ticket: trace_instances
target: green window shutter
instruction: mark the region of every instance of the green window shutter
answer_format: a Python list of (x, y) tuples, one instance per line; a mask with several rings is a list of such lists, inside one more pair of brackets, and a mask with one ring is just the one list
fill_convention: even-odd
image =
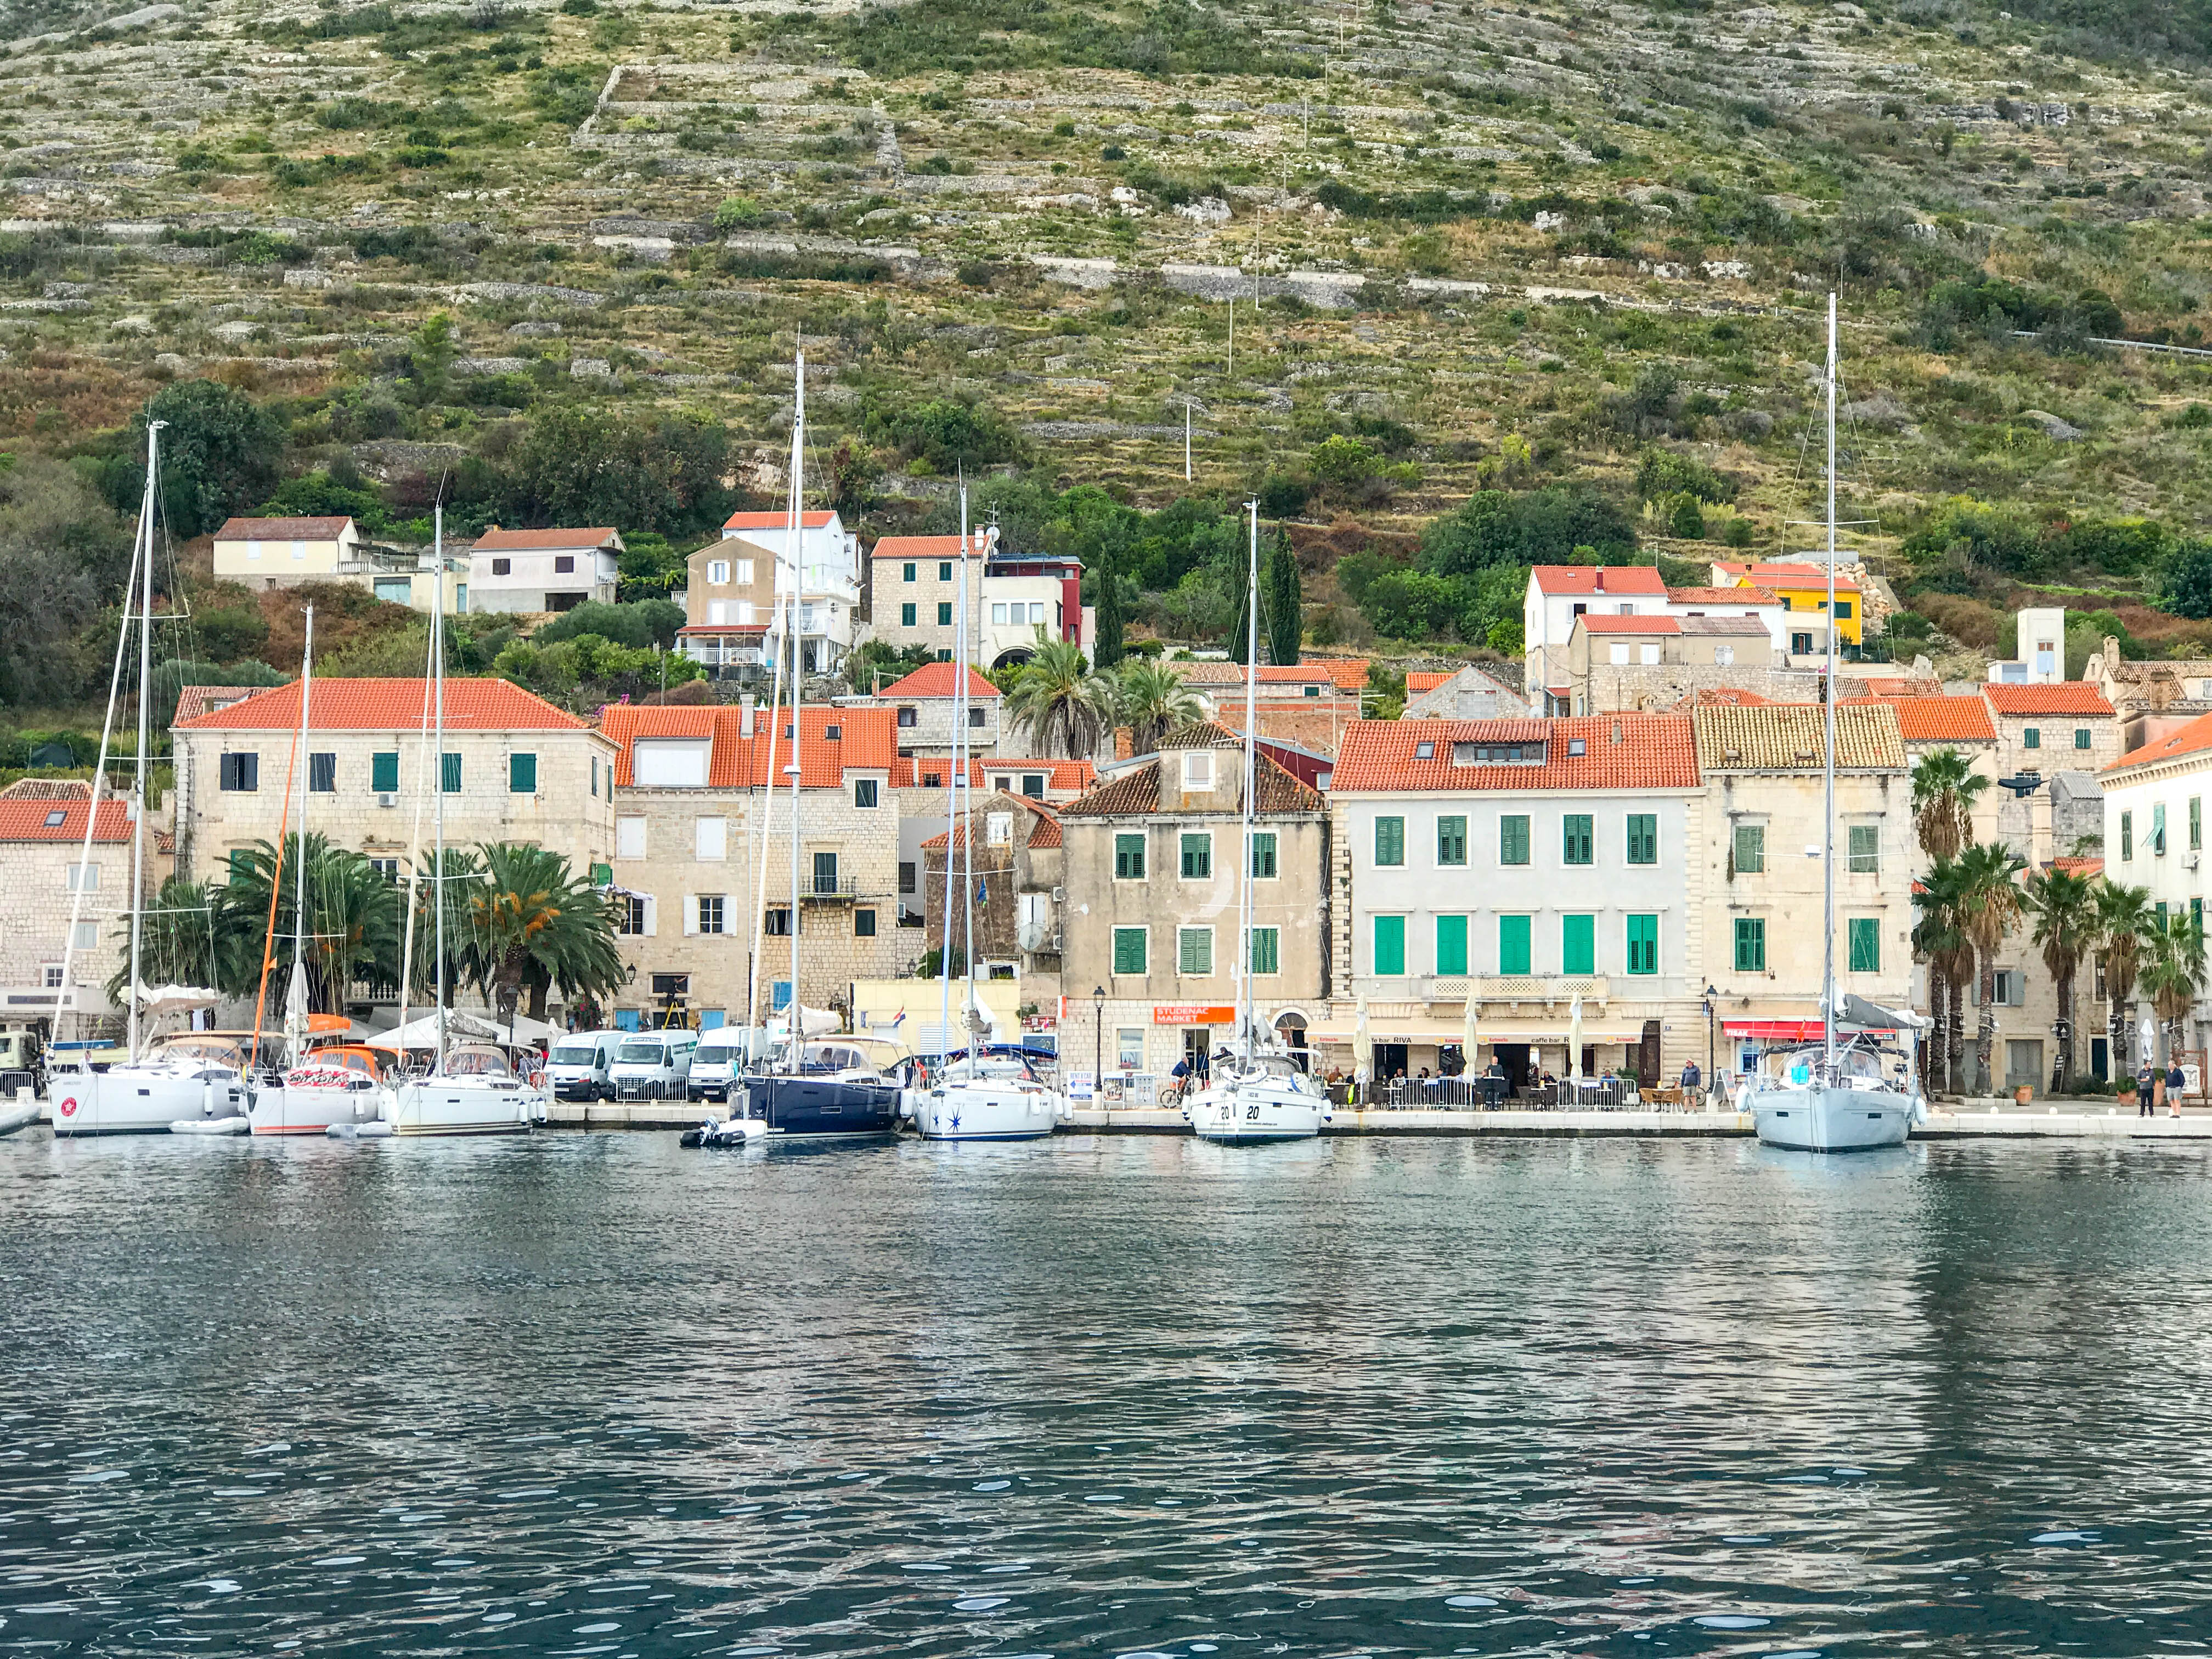
[(1405, 917), (1395, 915), (1374, 917), (1373, 938), (1374, 950), (1373, 973), (1379, 976), (1403, 975), (1404, 972)]
[(380, 793), (396, 793), (399, 787), (399, 754), (396, 751), (373, 753), (372, 757), (372, 792)]
[(1561, 917), (1561, 973), (1570, 975), (1588, 975), (1595, 972), (1595, 917), (1589, 915), (1567, 915)]
[(1737, 874), (1764, 872), (1764, 825), (1739, 824), (1735, 830), (1735, 868)]
[(950, 602), (940, 602), (938, 606), (938, 623), (942, 626), (949, 626), (953, 623), (952, 605)]
[(1468, 971), (1468, 918), (1463, 915), (1438, 915), (1436, 920), (1436, 971), (1437, 975), (1465, 975)]
[(2074, 746), (2078, 750), (2088, 750), (2092, 746), (2092, 734), (2089, 728), (2076, 728), (2074, 735), (2075, 738)]
[(915, 627), (917, 623), (918, 605), (912, 603), (907, 603), (901, 605), (901, 625), (906, 627)]
[(228, 854), (228, 866), (231, 880), (240, 880), (249, 878), (252, 872), (252, 854), (247, 848), (233, 848)]
[(2154, 805), (2152, 811), (2152, 823), (2150, 836), (2150, 850), (2155, 855), (2163, 855), (2166, 849), (2166, 807), (2163, 803)]
[(1463, 816), (1443, 816), (1437, 819), (1437, 862), (1441, 866), (1464, 866), (1467, 862), (1467, 818)]
[(1765, 970), (1765, 918), (1738, 917), (1735, 923), (1735, 966), (1737, 972), (1762, 972)]
[(1530, 971), (1530, 918), (1525, 915), (1508, 915), (1498, 917), (1499, 957), (1498, 969), (1501, 975), (1528, 975)]
[(1881, 950), (1878, 920), (1871, 918), (1851, 918), (1848, 923), (1849, 971), (1856, 973), (1879, 972), (1881, 968)]
[(1115, 838), (1115, 876), (1117, 880), (1143, 880), (1146, 875), (1146, 840), (1142, 834), (1117, 834)]
[(1530, 820), (1526, 815), (1504, 815), (1500, 820), (1500, 864), (1506, 866), (1527, 866), (1530, 860)]
[(1855, 824), (1848, 826), (1848, 873), (1880, 873), (1879, 826), (1871, 824)]
[(1278, 838), (1275, 832), (1255, 832), (1253, 838), (1252, 876), (1255, 878), (1274, 878), (1278, 874)]
[(2039, 728), (2024, 728), (2023, 738), (2023, 744), (2026, 749), (2033, 750), (2040, 749), (2040, 736)]
[(2121, 857), (2124, 860), (2131, 860), (2133, 855), (2132, 812), (2124, 811), (2119, 815)]
[(1630, 915), (1626, 920), (1626, 969), (1631, 975), (1646, 975), (1657, 974), (1658, 917), (1655, 915)]
[(1181, 975), (1194, 976), (1210, 976), (1212, 972), (1212, 938), (1211, 930), (1205, 928), (1183, 928), (1178, 930), (1178, 970)]
[(1184, 879), (1209, 879), (1212, 873), (1211, 854), (1212, 839), (1208, 832), (1183, 833), (1180, 837), (1181, 873)]
[(1571, 866), (1588, 866), (1594, 862), (1594, 837), (1591, 815), (1569, 814), (1563, 817), (1563, 858), (1565, 864)]
[(1376, 818), (1375, 827), (1374, 862), (1377, 867), (1401, 867), (1404, 862), (1404, 819), (1401, 817), (1385, 817)]
[(444, 752), (441, 757), (441, 784), (443, 793), (459, 793), (462, 788), (462, 757), (459, 752)]
[(509, 756), (510, 793), (535, 794), (537, 791), (537, 757), (534, 753), (515, 753)]
[(1116, 975), (1142, 975), (1147, 972), (1147, 941), (1146, 930), (1141, 927), (1116, 927), (1113, 934), (1113, 972)]
[(1279, 931), (1274, 927), (1256, 927), (1252, 930), (1252, 961), (1249, 970), (1255, 975), (1279, 974)]
[(915, 582), (917, 578), (917, 565), (914, 562), (905, 562), (902, 567), (902, 580), (907, 582)]
[(593, 886), (603, 888), (612, 884), (612, 873), (611, 866), (605, 863), (593, 863), (591, 867), (591, 882)]
[(2191, 797), (2189, 802), (2189, 850), (2197, 852), (2202, 848), (2203, 830), (2202, 797)]
[(1657, 861), (1657, 819), (1656, 814), (1631, 814), (1627, 820), (1627, 862), (1632, 865), (1656, 865)]
[(2196, 934), (2201, 938), (2203, 931), (2203, 899), (2200, 896), (2193, 896), (2190, 902), (2192, 928)]

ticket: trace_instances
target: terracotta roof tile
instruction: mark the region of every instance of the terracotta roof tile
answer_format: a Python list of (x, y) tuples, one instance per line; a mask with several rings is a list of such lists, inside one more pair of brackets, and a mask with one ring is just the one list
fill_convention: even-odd
[[(764, 780), (781, 787), (788, 784), (781, 771), (788, 758), (789, 710), (776, 710), (775, 771), (769, 771), (770, 710), (757, 709), (754, 735), (748, 740), (742, 733), (743, 710), (726, 705), (659, 706), (615, 705), (603, 711), (602, 730), (618, 744), (615, 781), (619, 787), (633, 787), (633, 744), (640, 738), (711, 738), (708, 787), (718, 789), (753, 788)], [(890, 771), (896, 761), (896, 711), (890, 709), (814, 705), (801, 709), (801, 787), (810, 788), (842, 788), (847, 769)], [(834, 725), (841, 735), (834, 740), (827, 733)]]
[(50, 802), (89, 799), (92, 786), (88, 779), (24, 777), (0, 790), (0, 801), (18, 800), (34, 800)]
[[(1565, 718), (1358, 722), (1348, 728), (1337, 759), (1330, 792), (1393, 791), (1692, 788), (1699, 783), (1691, 721), (1680, 714), (1635, 714)], [(1541, 763), (1486, 762), (1455, 764), (1455, 744), (1509, 745), (1543, 743), (1547, 757)], [(1583, 753), (1570, 752), (1579, 742)]]
[(1946, 696), (1942, 683), (1937, 679), (1905, 677), (1869, 677), (1858, 682), (1865, 696), (1889, 699), (1905, 697), (1932, 697)]
[(1317, 662), (1328, 668), (1332, 678), (1340, 690), (1357, 692), (1365, 688), (1370, 663), (1367, 659), (1316, 659)]
[[(1160, 811), (1159, 760), (1155, 759), (1136, 766), (1059, 809), (1063, 816), (1088, 817), (1116, 817), (1153, 813)], [(1319, 793), (1304, 784), (1262, 752), (1254, 757), (1258, 787), (1255, 812), (1263, 815), (1321, 811), (1325, 805)], [(1243, 741), (1237, 735), (1213, 723), (1200, 721), (1177, 729), (1162, 739), (1162, 752), (1205, 749), (1227, 750), (1242, 755)]]
[[(787, 511), (769, 512), (741, 512), (733, 514), (725, 520), (724, 529), (731, 530), (781, 530), (788, 528), (789, 516)], [(828, 512), (807, 512), (800, 515), (803, 528), (818, 528), (827, 526), (834, 515)]]
[[(1232, 662), (1204, 662), (1164, 664), (1188, 684), (1207, 687), (1241, 686), (1246, 682), (1246, 665)], [(1328, 664), (1272, 665), (1258, 665), (1255, 679), (1259, 685), (1325, 684), (1340, 690), (1335, 674)], [(1359, 684), (1364, 684), (1364, 670)]]
[(2212, 750), (2212, 714), (2200, 717), (2123, 756), (2100, 775), (2106, 776), (2131, 767), (2170, 760)]
[(1978, 695), (1924, 696), (1914, 695), (1899, 697), (1850, 697), (1840, 699), (1838, 708), (1885, 706), (1894, 710), (1902, 739), (1908, 744), (1938, 742), (1994, 742), (1997, 734), (1987, 705)]
[[(1817, 770), (1822, 767), (1825, 747), (1825, 714), (1819, 703), (1791, 703), (1758, 708), (1704, 708), (1693, 712), (1698, 763), (1704, 770)], [(1836, 711), (1838, 767), (1844, 769), (1905, 769), (1907, 763), (1896, 714), (1887, 704), (1839, 705)]]
[[(64, 801), (0, 798), (0, 842), (81, 842), (84, 837), (89, 800)], [(105, 844), (128, 842), (131, 836), (131, 820), (128, 803), (111, 799), (101, 801), (94, 836), (94, 842)]]
[(348, 516), (231, 518), (214, 534), (216, 541), (252, 540), (335, 540), (353, 520)]
[[(326, 731), (395, 731), (419, 729), (422, 718), (425, 682), (421, 679), (330, 678), (314, 681), (311, 726)], [(445, 726), (452, 731), (584, 730), (589, 725), (504, 679), (447, 679), (445, 689)], [(241, 701), (177, 723), (182, 730), (288, 730), (299, 722), (298, 681), (252, 694)]]
[[(902, 560), (945, 560), (960, 557), (963, 550), (962, 538), (957, 532), (939, 535), (889, 536), (879, 538), (870, 553), (871, 559)], [(972, 557), (988, 550), (975, 547), (972, 532), (968, 550)]]
[(2073, 875), (2087, 878), (2094, 878), (2103, 873), (2106, 861), (2100, 857), (2071, 856), (2062, 856), (2051, 860), (2050, 867)]
[[(885, 698), (953, 698), (957, 690), (957, 666), (949, 661), (927, 664), (883, 689), (874, 695)], [(969, 697), (998, 700), (1003, 696), (996, 686), (971, 665), (967, 668)]]
[(2072, 681), (2045, 684), (1983, 684), (1978, 690), (1997, 714), (2006, 715), (2086, 714), (2112, 714), (2115, 711), (2111, 702), (2094, 686), (2084, 682)]
[(615, 541), (618, 533), (614, 527), (554, 528), (534, 530), (507, 530), (494, 526), (482, 533), (472, 546), (475, 552), (494, 552), (514, 550), (594, 550)]
[(1539, 565), (1532, 567), (1532, 574), (1540, 591), (1549, 595), (1601, 594), (1665, 598), (1668, 590), (1656, 568), (1650, 566), (1612, 566), (1607, 567)]
[(1703, 688), (1682, 699), (1668, 712), (1684, 713), (1697, 708), (1720, 707), (1768, 707), (1775, 701), (1743, 689), (1727, 687)]
[(254, 695), (258, 688), (189, 685), (181, 689), (173, 723), (180, 724), (218, 708), (225, 707)]
[[(1753, 564), (1742, 573), (1748, 582), (1770, 588), (1787, 586), (1794, 591), (1813, 585), (1826, 589), (1828, 573), (1824, 566), (1809, 563), (1785, 562)], [(1835, 585), (1838, 592), (1857, 592), (1858, 584), (1838, 573)]]
[(1454, 678), (1455, 672), (1409, 671), (1406, 676), (1406, 687), (1408, 696), (1434, 690)]
[[(1637, 635), (1679, 635), (1681, 631), (1679, 620), (1670, 616), (1606, 615), (1586, 613), (1575, 620), (1587, 633)], [(1764, 624), (1751, 619), (1763, 629)]]

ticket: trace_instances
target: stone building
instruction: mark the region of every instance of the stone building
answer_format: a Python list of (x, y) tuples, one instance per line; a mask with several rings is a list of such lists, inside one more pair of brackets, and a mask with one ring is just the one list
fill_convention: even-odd
[(1997, 731), (2000, 776), (2033, 771), (2047, 776), (2059, 769), (2099, 771), (2117, 763), (2122, 752), (2122, 724), (2114, 708), (2098, 688), (2084, 682), (2016, 684), (1984, 682), (1978, 690), (1989, 706)]
[(1464, 720), (1528, 717), (1531, 712), (1527, 699), (1515, 688), (1481, 667), (1470, 665), (1449, 673), (1413, 672), (1407, 675), (1407, 699), (1401, 718)]
[(918, 897), (925, 914), (924, 942), (932, 951), (942, 946), (945, 930), (948, 853), (951, 860), (952, 951), (956, 962), (965, 960), (969, 912), (963, 896), (973, 893), (973, 935), (978, 978), (1017, 978), (1024, 982), (1024, 1000), (1043, 1006), (1061, 994), (1065, 885), (1062, 830), (1057, 811), (1037, 800), (995, 789), (977, 798), (973, 807), (949, 831), (942, 828), (922, 843)]
[[(1777, 689), (1774, 653), (1765, 623), (1749, 616), (1632, 616), (1589, 614), (1576, 618), (1565, 659), (1568, 700), (1574, 714), (1663, 710), (1701, 690), (1746, 686), (1772, 697)], [(1808, 672), (1799, 676), (1800, 695), (1817, 691), (1818, 679)]]
[[(615, 750), (613, 885), (625, 908), (621, 943), (632, 981), (615, 1002), (618, 1024), (675, 1018), (703, 1028), (744, 1023), (756, 1003), (763, 1016), (788, 998), (793, 925), (788, 710), (755, 709), (746, 706), (610, 707), (603, 731)], [(891, 712), (814, 706), (801, 710), (799, 939), (800, 998), (808, 1007), (848, 1008), (853, 981), (890, 977), (921, 957), (917, 935), (896, 931), (898, 803), (889, 784), (896, 757)], [(757, 844), (765, 814), (765, 851)]]
[(755, 681), (774, 668), (763, 648), (776, 605), (776, 557), (773, 551), (745, 538), (726, 532), (724, 538), (692, 552), (687, 558), (686, 623), (678, 634), (678, 651), (706, 666), (711, 678)]
[(870, 587), (869, 628), (871, 637), (900, 647), (919, 646), (946, 662), (953, 657), (963, 592), (970, 660), (982, 659), (981, 607), (984, 603), (984, 572), (998, 535), (994, 527), (974, 529), (964, 544), (960, 534), (881, 537), (868, 560)]
[[(10, 1023), (50, 1021), (56, 1012), (97, 1018), (118, 1012), (104, 988), (125, 964), (133, 857), (131, 807), (127, 799), (102, 799), (88, 856), (84, 846), (91, 786), (84, 781), (25, 779), (0, 792), (0, 1019)], [(150, 896), (170, 873), (168, 836), (149, 824), (143, 891)], [(79, 1028), (70, 1023), (63, 1034), (74, 1036)]]
[[(1071, 1054), (1086, 1054), (1095, 1039), (1109, 1069), (1163, 1077), (1178, 1059), (1232, 1036), (1241, 984), (1238, 961), (1244, 763), (1240, 738), (1220, 726), (1202, 722), (1172, 732), (1158, 753), (1130, 766), (1060, 810), (1066, 888), (1062, 981), (1072, 1011), (1061, 1038)], [(1329, 829), (1323, 797), (1263, 755), (1258, 758), (1253, 859), (1253, 992), (1256, 1016), (1302, 1049), (1328, 994), (1327, 870)]]
[[(395, 877), (433, 842), (430, 747), (425, 731), (426, 683), (421, 679), (326, 678), (315, 680), (308, 737), (288, 817), (287, 775), (299, 726), (298, 682), (262, 691), (173, 724), (178, 872), (195, 879), (223, 879), (234, 855), (300, 828), (366, 854)], [(502, 679), (448, 679), (445, 691), (445, 750), (441, 769), (447, 845), (528, 842), (562, 854), (579, 873), (606, 864), (613, 850), (614, 746), (580, 720)]]
[(625, 547), (614, 526), (505, 531), (495, 526), (483, 532), (469, 551), (471, 604), (475, 612), (541, 613), (565, 611), (587, 601), (613, 603), (617, 595), (619, 558)]
[[(921, 874), (924, 842), (948, 831), (947, 759), (901, 757), (895, 765), (892, 787), (899, 805), (898, 924), (918, 928), (925, 921)], [(1096, 783), (1098, 773), (1091, 761), (995, 757), (971, 761), (969, 787), (1023, 796), (1056, 806), (1079, 797)]]
[(2113, 706), (2122, 726), (2122, 751), (2133, 751), (2176, 731), (2212, 710), (2212, 658), (2135, 662), (2121, 658), (2118, 639), (2107, 636), (2100, 652), (2087, 658), (2082, 681), (2100, 691)]
[[(856, 709), (889, 709), (894, 712), (897, 753), (903, 757), (941, 760), (953, 751), (959, 670), (949, 661), (929, 664), (875, 691), (837, 699), (838, 708)], [(965, 744), (970, 757), (994, 756), (1000, 747), (1004, 697), (994, 684), (971, 666), (966, 669)]]

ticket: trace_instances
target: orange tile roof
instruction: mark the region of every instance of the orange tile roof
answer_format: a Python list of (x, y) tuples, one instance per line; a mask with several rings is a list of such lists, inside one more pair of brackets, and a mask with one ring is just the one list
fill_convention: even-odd
[[(1692, 788), (1699, 782), (1692, 722), (1683, 715), (1639, 714), (1564, 718), (1356, 722), (1346, 730), (1331, 783), (1332, 793), (1364, 791), (1529, 790), (1587, 788)], [(1455, 744), (1513, 744), (1544, 742), (1547, 757), (1541, 763), (1454, 763)], [(1573, 756), (1569, 747), (1579, 739), (1585, 752)]]
[(2186, 724), (2125, 754), (2100, 775), (2106, 776), (2126, 769), (2212, 750), (2212, 714), (2193, 719)]
[(258, 688), (189, 685), (181, 689), (173, 724), (180, 724), (216, 708), (225, 707), (254, 695)]
[(1865, 696), (1891, 699), (1912, 696), (1934, 697), (1946, 696), (1939, 679), (1905, 677), (1869, 677), (1858, 682)]
[[(85, 834), (88, 800), (64, 801), (0, 798), (0, 842), (82, 842)], [(94, 835), (95, 843), (114, 843), (130, 841), (131, 833), (129, 804), (112, 799), (101, 801)]]
[[(1788, 586), (1793, 589), (1815, 584), (1824, 590), (1827, 585), (1828, 572), (1825, 567), (1808, 563), (1777, 562), (1752, 564), (1742, 573), (1749, 582), (1773, 587)], [(1835, 584), (1838, 592), (1856, 592), (1858, 585), (1838, 573)]]
[[(957, 558), (963, 553), (963, 539), (957, 532), (939, 535), (885, 536), (878, 540), (871, 552), (870, 558), (926, 560)], [(972, 532), (968, 550), (971, 556), (981, 554), (988, 549), (975, 547)]]
[(1341, 690), (1359, 691), (1366, 687), (1370, 665), (1369, 660), (1361, 659), (1314, 659), (1329, 670), (1332, 679)]
[(349, 516), (329, 516), (252, 518), (238, 516), (228, 520), (215, 534), (215, 540), (335, 540), (352, 521)]
[[(950, 662), (933, 662), (922, 666), (875, 694), (881, 697), (932, 698), (952, 698), (957, 690), (957, 665)], [(971, 665), (967, 669), (969, 697), (998, 700), (1002, 695), (997, 687)]]
[(1845, 697), (1838, 699), (1838, 708), (1881, 705), (1894, 709), (1902, 740), (1908, 744), (1935, 742), (1994, 742), (1997, 734), (1988, 708), (1979, 696), (1968, 695), (1928, 696), (1912, 695), (1898, 697)]
[[(1826, 711), (1817, 703), (1790, 703), (1757, 708), (1704, 708), (1692, 712), (1699, 765), (1706, 770), (1790, 771), (1820, 768), (1825, 746)], [(1887, 704), (1848, 705), (1839, 702), (1836, 711), (1837, 759), (1839, 769), (1903, 771), (1908, 763), (1896, 715)]]
[[(1585, 613), (1576, 621), (1586, 632), (1601, 634), (1674, 635), (1682, 632), (1679, 619), (1664, 616), (1607, 615)], [(1747, 619), (1761, 627), (1754, 619)]]
[[(987, 760), (970, 760), (970, 780), (980, 787), (988, 784), (988, 777), (1046, 771), (1048, 789), (1080, 791), (1094, 785), (1097, 776), (1096, 766), (1091, 761), (1042, 758), (1000, 758)], [(893, 787), (939, 787), (950, 761), (944, 757), (926, 761), (899, 756), (893, 763), (891, 782)], [(923, 786), (919, 781), (927, 765), (941, 781), (938, 786)]]
[(505, 530), (495, 526), (484, 532), (474, 543), (474, 551), (545, 550), (575, 549), (595, 550), (613, 541), (619, 532), (613, 527), (553, 528), (537, 530)]
[(92, 786), (88, 779), (24, 777), (0, 790), (0, 800), (34, 800), (48, 802), (89, 799)]
[[(757, 710), (754, 734), (749, 740), (742, 733), (743, 710), (726, 705), (659, 706), (612, 705), (603, 710), (602, 731), (618, 744), (615, 779), (619, 787), (633, 787), (632, 744), (640, 738), (711, 738), (708, 787), (720, 789), (752, 789), (763, 779), (778, 787), (787, 786), (788, 710)], [(802, 787), (842, 788), (846, 770), (891, 770), (896, 759), (896, 710), (815, 705), (802, 708), (800, 755)], [(769, 771), (770, 718), (776, 718), (775, 771)], [(841, 735), (833, 740), (827, 732), (834, 726)]]
[[(732, 530), (780, 530), (788, 528), (789, 516), (787, 511), (770, 512), (741, 512), (733, 514), (725, 520), (724, 528)], [(801, 522), (803, 528), (818, 528), (827, 526), (834, 515), (828, 512), (802, 513)]]
[[(330, 678), (314, 681), (310, 726), (325, 731), (412, 731), (421, 728), (426, 683), (419, 678)], [(507, 681), (495, 678), (448, 679), (446, 683), (444, 724), (448, 731), (585, 730), (589, 725)], [(298, 681), (257, 692), (239, 702), (178, 722), (180, 730), (287, 730), (299, 723)]]
[(1778, 606), (1781, 603), (1778, 596), (1769, 590), (1754, 586), (1691, 586), (1667, 589), (1667, 597), (1671, 604), (1720, 604)]
[(1604, 567), (1536, 565), (1531, 570), (1540, 591), (1550, 595), (1592, 594), (1644, 595), (1663, 599), (1668, 590), (1656, 568), (1650, 566), (1618, 566)]
[(1743, 689), (1720, 687), (1701, 689), (1675, 704), (1670, 712), (1681, 713), (1695, 708), (1713, 707), (1769, 707), (1775, 701)]
[(2094, 878), (2103, 873), (2106, 861), (2100, 857), (2071, 856), (2062, 856), (2051, 860), (2050, 867), (2069, 874), (2087, 878)]
[(1406, 689), (1409, 696), (1433, 690), (1454, 678), (1456, 672), (1408, 671), (1406, 676)]
[[(1059, 810), (1065, 816), (1088, 817), (1150, 814), (1161, 811), (1158, 757), (1123, 772)], [(1255, 809), (1259, 815), (1321, 811), (1325, 804), (1320, 793), (1303, 782), (1262, 751), (1254, 756), (1257, 788)], [(1162, 752), (1206, 748), (1242, 750), (1244, 744), (1238, 735), (1212, 721), (1200, 721), (1176, 729), (1162, 739)], [(1197, 815), (1227, 816), (1225, 808), (1219, 812)]]
[(1996, 713), (2003, 715), (2112, 714), (2115, 711), (2112, 703), (2093, 684), (2070, 681), (2047, 684), (2005, 684), (1984, 682), (1978, 690)]

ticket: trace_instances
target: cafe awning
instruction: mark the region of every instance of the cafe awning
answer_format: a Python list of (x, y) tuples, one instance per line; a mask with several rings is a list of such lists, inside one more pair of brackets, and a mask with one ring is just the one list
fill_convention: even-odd
[[(1565, 1013), (1548, 1020), (1484, 1019), (1480, 1029), (1483, 1044), (1565, 1047), (1570, 1039)], [(1459, 1022), (1440, 1023), (1427, 1017), (1413, 1023), (1370, 1018), (1370, 1036), (1376, 1043), (1460, 1045), (1464, 1036), (1463, 1027)], [(1643, 1040), (1642, 1026), (1609, 1028), (1586, 1017), (1581, 1041), (1585, 1044), (1639, 1044)], [(1309, 1043), (1349, 1045), (1352, 1025), (1328, 1024), (1309, 1029)]]

